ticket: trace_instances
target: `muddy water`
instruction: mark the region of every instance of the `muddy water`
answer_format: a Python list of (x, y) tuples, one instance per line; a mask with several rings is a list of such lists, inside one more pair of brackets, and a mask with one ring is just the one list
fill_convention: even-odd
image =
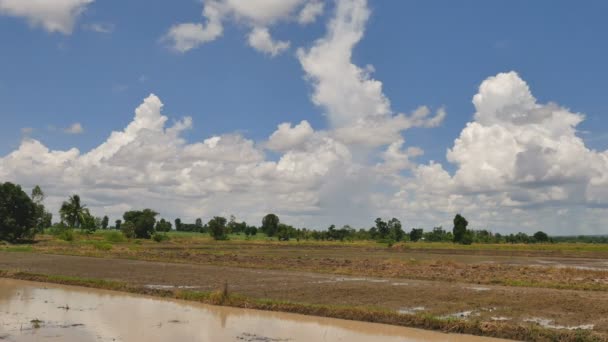
[(108, 341), (246, 341), (267, 342), (296, 341), (376, 341), (380, 342), (399, 341), (497, 341), (499, 340), (462, 335), (451, 335), (414, 329), (375, 324), (297, 315), (211, 306), (179, 301), (157, 299), (114, 292), (12, 280), (0, 279), (0, 341), (63, 341), (67, 342)]

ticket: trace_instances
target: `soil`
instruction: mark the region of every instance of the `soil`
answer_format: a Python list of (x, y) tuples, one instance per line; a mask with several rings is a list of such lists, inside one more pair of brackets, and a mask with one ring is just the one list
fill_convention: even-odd
[[(507, 320), (513, 322), (550, 321), (553, 326), (571, 327), (593, 325), (593, 330), (608, 336), (608, 293), (604, 291), (565, 290), (544, 288), (486, 285), (480, 285), (473, 281), (417, 280), (402, 276), (375, 278), (370, 271), (368, 276), (342, 276), (334, 274), (226, 266), (145, 261), (137, 260), (11, 252), (0, 252), (0, 269), (54, 275), (60, 275), (121, 281), (140, 286), (184, 287), (202, 290), (215, 290), (228, 283), (229, 291), (252, 297), (315, 304), (372, 306), (397, 310), (417, 310), (440, 316), (448, 316), (486, 321)], [(484, 267), (469, 269), (466, 279), (475, 279), (475, 272), (484, 273)], [(368, 263), (371, 270), (378, 268), (382, 261), (369, 259)], [(572, 270), (586, 272), (602, 272), (605, 277), (606, 271)], [(471, 268), (485, 264), (464, 264)], [(483, 274), (484, 279), (493, 275)], [(330, 257), (327, 262), (335, 262)], [(456, 269), (462, 264), (454, 264)]]

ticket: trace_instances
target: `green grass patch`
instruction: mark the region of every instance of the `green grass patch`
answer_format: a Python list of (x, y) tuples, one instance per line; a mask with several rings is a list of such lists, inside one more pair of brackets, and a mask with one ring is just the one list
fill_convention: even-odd
[(33, 252), (34, 250), (32, 246), (7, 246), (9, 247), (1, 248), (0, 249), (1, 251), (8, 252)]

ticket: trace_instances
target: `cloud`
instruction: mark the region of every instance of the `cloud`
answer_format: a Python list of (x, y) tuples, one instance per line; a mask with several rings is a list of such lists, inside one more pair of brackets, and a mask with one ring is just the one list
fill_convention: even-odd
[(209, 21), (205, 27), (201, 24), (193, 23), (183, 23), (172, 26), (162, 40), (170, 43), (172, 50), (183, 53), (188, 51), (198, 46), (203, 43), (213, 41), (222, 34), (223, 28), (220, 24), (210, 21)]
[(68, 127), (64, 129), (64, 132), (70, 134), (80, 134), (84, 133), (84, 129), (80, 123), (74, 123)]
[(0, 14), (26, 18), (32, 26), (38, 26), (43, 28), (49, 32), (59, 32), (67, 35), (72, 33), (75, 21), (94, 0), (57, 0), (51, 1), (29, 0), (0, 0)]
[[(322, 11), (322, 6), (318, 6), (318, 0), (210, 0), (204, 2), (203, 13), (204, 23), (183, 23), (172, 26), (162, 39), (169, 44), (173, 50), (183, 53), (193, 49), (203, 44), (216, 40), (222, 35), (224, 22), (231, 21), (245, 25), (251, 30), (248, 36), (248, 44), (259, 51), (274, 57), (288, 49), (290, 41), (277, 41), (272, 38), (269, 28), (279, 22), (301, 20), (303, 15), (305, 21), (312, 22)], [(300, 20), (293, 15), (301, 7)]]
[(311, 1), (306, 4), (302, 9), (299, 14), (298, 19), (299, 24), (308, 24), (316, 21), (317, 17), (323, 13), (324, 9), (324, 3), (321, 1)]
[(116, 27), (112, 24), (108, 23), (90, 23), (92, 24), (87, 24), (83, 25), (83, 28), (90, 31), (98, 33), (112, 33)]
[(430, 110), (426, 107), (421, 107), (410, 116), (403, 114), (395, 114), (391, 108), (390, 100), (383, 93), (381, 81), (372, 78), (374, 67), (370, 65), (362, 68), (352, 63), (352, 52), (357, 43), (363, 38), (365, 27), (370, 15), (366, 0), (339, 0), (337, 4), (335, 16), (329, 22), (326, 35), (316, 41), (310, 49), (298, 49), (297, 55), (308, 79), (313, 86), (312, 102), (324, 109), (331, 125), (336, 129), (336, 137), (347, 143), (380, 146), (400, 140), (402, 131), (415, 126), (434, 127), (441, 123), (445, 116), (445, 111), (441, 108), (434, 117), (429, 118)]
[(259, 51), (267, 54), (273, 57), (281, 53), (290, 47), (290, 43), (287, 41), (274, 41), (269, 32), (267, 28), (258, 28), (253, 29), (250, 33), (248, 39), (249, 45), (255, 49)]
[(314, 131), (310, 125), (306, 120), (303, 120), (292, 128), (291, 123), (283, 123), (278, 125), (277, 129), (270, 137), (266, 145), (267, 148), (277, 151), (284, 151), (294, 149), (300, 147), (305, 142), (312, 137)]
[[(498, 227), (509, 230), (546, 230), (560, 234), (589, 233), (598, 233), (600, 228), (592, 224), (605, 216), (608, 203), (608, 151), (601, 152), (589, 149), (577, 134), (576, 126), (584, 120), (584, 116), (553, 103), (541, 104), (535, 99), (526, 83), (514, 71), (490, 77), (483, 82), (473, 100), (476, 110), (473, 121), (468, 123), (447, 153), (447, 160), (456, 167), (452, 176), (439, 164), (418, 165), (414, 170), (412, 179), (402, 178), (400, 192), (395, 195), (394, 205), (405, 210), (420, 211), (425, 208), (427, 215), (439, 217), (447, 212), (462, 212), (471, 216), (477, 227)], [(554, 212), (570, 212), (574, 217), (568, 220), (557, 218)]]

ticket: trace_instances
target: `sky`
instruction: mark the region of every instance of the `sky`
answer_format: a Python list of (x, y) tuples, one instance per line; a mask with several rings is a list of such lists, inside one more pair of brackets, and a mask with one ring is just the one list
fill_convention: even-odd
[(19, 183), (28, 191), (38, 183), (46, 193), (46, 205), (54, 213), (69, 195), (79, 193), (94, 215), (119, 219), (124, 211), (151, 207), (166, 219), (188, 221), (231, 215), (257, 225), (266, 213), (275, 212), (284, 223), (322, 230), (332, 224), (369, 228), (376, 217), (399, 218), (406, 228), (443, 226), (449, 228), (456, 212), (466, 216), (472, 229), (488, 229), (501, 233), (546, 231), (552, 234), (605, 234), (608, 215), (608, 75), (605, 13), (608, 9), (606, 1), (515, 1), (243, 0), (122, 1), (114, 0), (0, 0), (0, 167), (0, 180)]

